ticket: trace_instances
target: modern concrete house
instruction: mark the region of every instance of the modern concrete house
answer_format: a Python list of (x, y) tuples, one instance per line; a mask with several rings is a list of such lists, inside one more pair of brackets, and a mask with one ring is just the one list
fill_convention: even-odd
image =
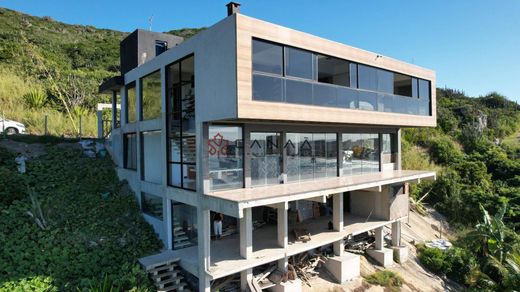
[[(400, 242), (400, 224), (408, 215), (408, 184), (435, 177), (435, 172), (401, 170), (401, 129), (408, 127), (436, 127), (435, 72), (394, 59), (246, 16), (238, 13), (238, 3), (229, 3), (227, 17), (187, 40), (168, 35), (137, 31), (121, 44), (123, 76), (108, 81), (100, 87), (101, 92), (113, 92), (113, 117), (110, 146), (120, 179), (127, 180), (141, 205), (144, 216), (164, 243), (164, 252), (140, 260), (149, 269), (174, 260), (180, 268), (197, 278), (199, 291), (210, 291), (212, 281), (235, 274), (241, 274), (242, 289), (246, 290), (257, 266), (275, 262), (280, 270), (286, 270), (289, 256), (332, 245), (335, 256), (325, 264), (340, 283), (359, 274), (359, 256), (345, 252), (345, 239), (369, 231), (375, 234), (375, 248), (368, 253), (382, 265), (390, 265), (395, 260), (406, 260), (406, 250)], [(270, 288), (276, 291), (299, 291), (302, 283), (295, 279)], [(311, 233), (311, 240), (303, 243), (295, 238), (295, 229)], [(214, 218), (221, 219), (222, 236), (214, 236)], [(385, 244), (383, 226), (391, 226), (391, 244)], [(122, 109), (119, 116), (117, 109), (119, 101)]]

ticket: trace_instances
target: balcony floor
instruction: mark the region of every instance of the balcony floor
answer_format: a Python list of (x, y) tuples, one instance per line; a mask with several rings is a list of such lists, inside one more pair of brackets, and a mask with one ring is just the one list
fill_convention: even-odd
[(252, 207), (288, 201), (298, 200), (337, 193), (377, 187), (390, 184), (418, 181), (422, 179), (435, 179), (435, 172), (427, 171), (401, 170), (391, 170), (381, 172), (350, 176), (328, 178), (268, 186), (251, 188), (244, 188), (212, 192), (205, 194), (209, 197), (213, 197), (218, 199), (236, 202), (244, 208)]

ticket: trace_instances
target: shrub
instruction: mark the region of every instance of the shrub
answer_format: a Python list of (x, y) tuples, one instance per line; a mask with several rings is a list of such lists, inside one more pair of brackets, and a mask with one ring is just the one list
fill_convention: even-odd
[(370, 275), (365, 278), (370, 284), (383, 286), (388, 288), (391, 291), (398, 291), (399, 289), (397, 288), (402, 287), (403, 281), (402, 277), (398, 274), (394, 272), (386, 270), (382, 270), (384, 271), (379, 271), (374, 273)]
[(433, 160), (437, 163), (445, 164), (449, 164), (457, 161), (462, 158), (462, 154), (453, 141), (453, 140), (448, 137), (438, 137), (433, 139), (429, 142), (430, 146), (430, 154)]
[(40, 109), (44, 107), (47, 101), (47, 97), (46, 93), (41, 90), (37, 89), (39, 90), (32, 90), (24, 95), (23, 97), (25, 105), (33, 109)]
[(437, 274), (442, 274), (451, 272), (452, 265), (449, 259), (448, 252), (435, 248), (429, 248), (425, 246), (419, 246), (419, 258), (422, 264), (426, 267), (431, 271)]

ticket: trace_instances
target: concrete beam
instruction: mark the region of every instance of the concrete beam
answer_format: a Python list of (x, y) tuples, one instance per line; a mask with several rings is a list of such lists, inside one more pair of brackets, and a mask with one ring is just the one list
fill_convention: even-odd
[(278, 245), (281, 247), (286, 248), (288, 245), (288, 216), (287, 212), (288, 208), (288, 203), (286, 202), (282, 202), (284, 203), (279, 203), (277, 206), (277, 233)]
[(251, 259), (253, 250), (252, 246), (253, 242), (252, 241), (252, 233), (253, 229), (252, 224), (252, 208), (243, 209), (243, 217), (239, 219), (240, 221), (240, 255), (246, 259)]
[(326, 198), (327, 198), (324, 194), (323, 196), (319, 196), (315, 197), (307, 198), (305, 200), (321, 203), (326, 203)]
[(362, 189), (359, 191), (375, 192), (382, 192), (382, 186), (380, 185), (379, 186), (368, 188)]

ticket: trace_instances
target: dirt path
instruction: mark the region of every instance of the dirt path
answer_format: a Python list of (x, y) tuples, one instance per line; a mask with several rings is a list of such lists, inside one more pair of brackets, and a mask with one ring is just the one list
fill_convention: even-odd
[[(425, 241), (439, 238), (439, 227), (442, 222), (443, 228), (443, 239), (446, 236), (451, 237), (450, 232), (446, 233), (446, 225), (443, 217), (432, 209), (428, 209), (429, 216), (422, 216), (414, 212), (410, 212), (409, 220), (403, 221), (402, 228), (402, 243), (409, 247), (409, 260), (403, 264), (397, 264), (387, 269), (398, 273), (405, 280), (401, 291), (458, 291), (462, 288), (451, 281), (447, 280), (427, 271), (419, 262), (414, 244)], [(342, 285), (335, 284), (332, 277), (325, 269), (320, 269), (320, 277), (313, 278), (311, 282), (312, 287), (304, 286), (302, 290), (306, 292), (317, 291), (385, 291), (385, 287), (371, 285), (364, 281), (362, 277), (353, 280)], [(361, 275), (368, 275), (384, 269), (362, 255), (361, 260)], [(385, 233), (390, 233), (390, 228), (385, 228)]]
[(0, 139), (0, 146), (9, 150), (16, 154), (20, 153), (29, 158), (34, 158), (42, 155), (46, 153), (45, 145), (37, 143), (30, 144), (22, 142), (19, 142), (7, 139)]

